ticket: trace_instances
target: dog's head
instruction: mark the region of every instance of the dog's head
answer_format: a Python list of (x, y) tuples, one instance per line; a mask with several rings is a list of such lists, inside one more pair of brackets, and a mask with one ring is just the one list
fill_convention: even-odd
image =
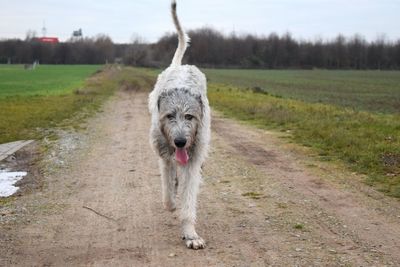
[(203, 114), (203, 104), (200, 95), (193, 94), (189, 90), (180, 88), (178, 89), (170, 90), (161, 94), (157, 102), (160, 121), (160, 129), (170, 146), (175, 149), (175, 159), (182, 165), (187, 165), (189, 158), (188, 150), (196, 143), (196, 135), (201, 124)]

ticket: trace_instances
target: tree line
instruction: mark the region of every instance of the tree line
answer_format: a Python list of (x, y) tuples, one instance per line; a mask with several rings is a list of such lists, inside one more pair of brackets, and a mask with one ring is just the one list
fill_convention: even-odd
[[(373, 41), (366, 41), (360, 34), (349, 37), (338, 35), (335, 39), (310, 41), (294, 39), (290, 33), (279, 35), (272, 33), (268, 36), (240, 35), (233, 33), (225, 35), (211, 28), (203, 28), (187, 32), (191, 38), (191, 44), (185, 57), (185, 62), (204, 67), (227, 68), (259, 68), (272, 69), (295, 68), (309, 69), (314, 68), (337, 69), (400, 69), (400, 40), (394, 41), (388, 41), (383, 36)], [(129, 65), (152, 67), (164, 67), (169, 65), (177, 45), (177, 34), (166, 34), (155, 43), (151, 44), (145, 42), (139, 37), (134, 38), (130, 44), (116, 44), (106, 35), (101, 35), (91, 38), (71, 39), (66, 42), (55, 44), (40, 43), (33, 38), (23, 40), (0, 40), (0, 63), (30, 63), (37, 60), (43, 64), (85, 64), (122, 63)]]

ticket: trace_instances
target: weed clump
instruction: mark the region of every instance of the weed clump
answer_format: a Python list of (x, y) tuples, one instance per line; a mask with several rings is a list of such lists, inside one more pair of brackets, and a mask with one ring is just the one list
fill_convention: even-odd
[(303, 230), (304, 229), (304, 225), (300, 223), (296, 223), (293, 227), (295, 229), (299, 230)]

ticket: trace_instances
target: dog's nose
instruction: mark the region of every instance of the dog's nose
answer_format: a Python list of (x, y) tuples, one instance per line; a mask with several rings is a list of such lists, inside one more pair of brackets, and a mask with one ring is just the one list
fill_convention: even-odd
[(187, 140), (184, 138), (176, 138), (174, 141), (174, 142), (176, 146), (177, 147), (179, 148), (183, 148), (186, 144)]

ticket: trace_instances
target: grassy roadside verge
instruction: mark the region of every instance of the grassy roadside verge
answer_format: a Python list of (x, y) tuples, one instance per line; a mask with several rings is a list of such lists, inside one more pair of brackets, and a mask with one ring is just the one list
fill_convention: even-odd
[(291, 132), (294, 140), (299, 143), (317, 150), (324, 161), (339, 159), (347, 163), (350, 169), (368, 175), (367, 183), (375, 186), (380, 190), (392, 196), (400, 197), (400, 115), (392, 115), (373, 114), (368, 112), (360, 112), (349, 109), (323, 104), (314, 104), (272, 96), (261, 92), (254, 92), (227, 85), (211, 83), (208, 93), (211, 105), (229, 116), (239, 119), (248, 121), (258, 126), (278, 129)]

